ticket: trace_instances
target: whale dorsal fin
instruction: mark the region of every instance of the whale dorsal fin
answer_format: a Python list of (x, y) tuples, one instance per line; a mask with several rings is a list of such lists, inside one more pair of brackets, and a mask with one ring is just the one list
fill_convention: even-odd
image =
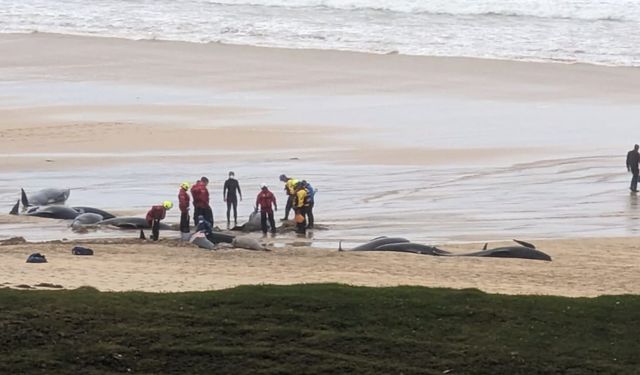
[(483, 250), (487, 250), (488, 244), (489, 243), (485, 243), (482, 249)]
[(532, 244), (528, 242), (515, 239), (513, 239), (513, 241), (523, 246), (528, 248), (535, 249), (535, 246)]
[(19, 209), (20, 201), (19, 199), (13, 207), (9, 214), (14, 215), (18, 215), (19, 213)]
[(26, 193), (22, 187), (21, 190), (21, 199), (23, 207), (24, 208), (28, 207), (29, 205), (28, 199)]

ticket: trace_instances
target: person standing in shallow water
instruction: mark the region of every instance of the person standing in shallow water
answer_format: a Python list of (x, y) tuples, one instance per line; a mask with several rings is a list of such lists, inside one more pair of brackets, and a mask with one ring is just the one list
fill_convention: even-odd
[(202, 216), (209, 222), (213, 225), (213, 213), (211, 207), (209, 203), (209, 193), (207, 187), (209, 183), (208, 178), (203, 176), (200, 180), (195, 183), (191, 188), (191, 192), (193, 200), (194, 212), (194, 223), (197, 227), (198, 221), (198, 217)]
[(274, 215), (274, 210), (277, 211), (277, 205), (276, 198), (272, 192), (268, 188), (265, 182), (260, 185), (261, 190), (257, 197), (256, 202), (256, 210), (259, 209), (261, 216), (261, 228), (264, 235), (268, 234), (267, 233), (267, 220), (268, 220), (270, 229), (272, 234), (276, 234), (276, 229)]
[(178, 197), (179, 204), (179, 208), (181, 213), (180, 224), (180, 229), (181, 235), (183, 240), (188, 240), (189, 235), (190, 231), (190, 227), (189, 223), (190, 221), (189, 212), (190, 198), (189, 194), (190, 184), (187, 182), (183, 182), (180, 186)]
[(237, 226), (237, 212), (238, 196), (236, 195), (236, 191), (239, 196), (242, 202), (242, 195), (239, 183), (235, 178), (235, 175), (233, 171), (229, 171), (229, 178), (225, 181), (223, 189), (223, 198), (227, 205), (226, 218), (227, 216), (227, 227), (230, 227), (230, 212), (233, 207), (234, 218), (234, 222)]
[(626, 162), (627, 170), (632, 173), (632, 177), (630, 187), (631, 192), (638, 192), (637, 188), (638, 180), (640, 174), (640, 170), (639, 166), (640, 162), (640, 155), (639, 151), (640, 146), (638, 144), (634, 145), (634, 149), (628, 152)]

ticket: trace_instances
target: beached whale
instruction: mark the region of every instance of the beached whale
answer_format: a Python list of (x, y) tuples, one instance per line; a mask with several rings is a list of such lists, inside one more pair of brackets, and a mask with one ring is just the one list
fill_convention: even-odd
[(21, 188), (21, 199), (24, 210), (25, 209), (30, 206), (42, 206), (54, 204), (63, 204), (68, 198), (70, 194), (70, 189), (56, 189), (51, 188), (47, 189), (44, 189), (37, 192), (28, 194)]
[(385, 245), (390, 244), (409, 243), (410, 241), (404, 238), (390, 237), (386, 237), (382, 237), (374, 238), (374, 239), (364, 244), (348, 250), (342, 249), (341, 242), (339, 246), (339, 251), (369, 251), (374, 250), (379, 247)]
[(409, 242), (404, 243), (392, 243), (379, 246), (373, 250), (369, 251), (388, 251), (403, 252), (407, 252), (425, 255), (448, 255), (452, 253), (438, 248), (433, 246), (426, 245)]
[(233, 231), (237, 231), (250, 232), (261, 231), (261, 216), (259, 212), (254, 211), (250, 215), (248, 221), (242, 225), (232, 228)]
[(75, 207), (71, 207), (80, 213), (90, 213), (97, 214), (103, 217), (103, 220), (111, 219), (116, 217), (116, 216), (110, 213), (103, 210), (92, 207), (78, 206), (73, 206)]
[[(107, 219), (102, 221), (97, 224), (101, 225), (105, 225), (117, 227), (123, 229), (150, 229), (151, 227), (145, 218), (135, 217), (115, 217), (117, 218)], [(159, 229), (162, 230), (174, 230), (172, 226), (166, 224), (161, 222)]]
[(516, 258), (551, 261), (551, 257), (547, 254), (538, 250), (522, 246), (510, 246), (506, 247), (502, 247), (463, 254), (455, 254), (455, 256), (484, 257)]
[(552, 259), (549, 255), (541, 251), (537, 250), (533, 244), (515, 239), (513, 240), (521, 246), (509, 246), (487, 249), (487, 245), (486, 243), (481, 251), (462, 254), (451, 254), (457, 256), (488, 257), (513, 258), (538, 260), (551, 261)]
[(233, 238), (232, 245), (235, 248), (239, 248), (251, 250), (264, 251), (268, 251), (268, 249), (261, 244), (258, 240), (250, 237), (244, 236), (241, 236)]
[[(73, 220), (80, 214), (72, 208), (65, 206), (51, 205), (53, 206), (33, 207), (29, 208), (26, 213), (22, 215), (56, 219)], [(17, 208), (15, 207), (20, 203), (16, 203), (16, 205), (12, 210), (12, 214)]]
[(71, 228), (76, 231), (86, 229), (90, 227), (94, 227), (98, 225), (98, 223), (104, 220), (103, 216), (95, 213), (82, 213), (77, 216), (71, 224)]

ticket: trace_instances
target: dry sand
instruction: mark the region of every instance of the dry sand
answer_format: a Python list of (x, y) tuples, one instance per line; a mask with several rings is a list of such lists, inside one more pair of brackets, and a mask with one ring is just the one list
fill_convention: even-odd
[[(333, 250), (289, 247), (266, 252), (230, 249), (214, 251), (206, 251), (170, 240), (153, 243), (130, 240), (110, 240), (84, 244), (97, 252), (94, 256), (74, 256), (69, 252), (75, 243), (47, 243), (0, 246), (0, 285), (15, 288), (21, 285), (34, 286), (41, 283), (57, 284), (65, 288), (91, 286), (104, 291), (131, 291), (170, 292), (219, 289), (249, 284), (343, 283), (354, 285), (379, 286), (414, 285), (455, 288), (476, 288), (490, 293), (552, 295), (591, 297), (606, 294), (640, 294), (640, 262), (637, 255), (640, 250), (640, 241), (636, 238), (612, 238), (606, 239), (553, 240), (536, 241), (536, 245), (554, 258), (552, 262), (530, 260), (491, 258), (454, 258), (387, 252), (340, 252)], [(45, 264), (26, 264), (25, 259), (33, 252), (44, 253), (50, 262)], [(480, 244), (444, 245), (455, 252), (480, 248)]]

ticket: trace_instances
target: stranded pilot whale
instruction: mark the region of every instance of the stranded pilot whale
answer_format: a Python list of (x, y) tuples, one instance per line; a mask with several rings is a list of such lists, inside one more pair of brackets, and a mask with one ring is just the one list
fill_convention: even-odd
[[(102, 225), (108, 225), (113, 226), (124, 229), (150, 229), (151, 227), (145, 218), (135, 217), (118, 217), (109, 219), (98, 222), (97, 224)], [(162, 230), (174, 230), (174, 228), (166, 224), (161, 222), (159, 229)]]
[(24, 209), (30, 206), (42, 206), (54, 204), (63, 204), (68, 198), (70, 194), (70, 189), (56, 189), (51, 188), (47, 189), (44, 189), (34, 193), (27, 195), (23, 188), (21, 191), (21, 200)]

